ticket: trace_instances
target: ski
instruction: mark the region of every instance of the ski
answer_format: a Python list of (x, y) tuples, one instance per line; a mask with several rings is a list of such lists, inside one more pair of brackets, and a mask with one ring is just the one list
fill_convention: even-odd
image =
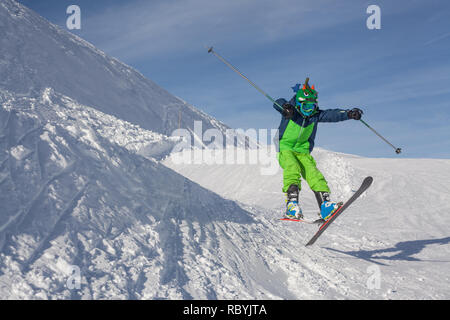
[(364, 179), (361, 185), (357, 191), (340, 207), (338, 209), (330, 218), (321, 225), (319, 229), (316, 233), (306, 245), (307, 246), (314, 244), (315, 242), (320, 236), (337, 217), (347, 208), (365, 191), (369, 188), (373, 181), (373, 178), (369, 176)]
[(310, 224), (320, 224), (324, 222), (326, 222), (322, 219), (311, 220), (301, 219), (284, 218), (280, 218), (279, 220), (286, 221), (300, 222)]

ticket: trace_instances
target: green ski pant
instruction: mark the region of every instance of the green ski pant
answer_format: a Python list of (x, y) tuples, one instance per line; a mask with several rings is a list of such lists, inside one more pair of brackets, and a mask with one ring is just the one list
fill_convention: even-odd
[(327, 182), (322, 174), (318, 169), (315, 160), (310, 154), (302, 153), (298, 153), (291, 150), (281, 150), (278, 156), (279, 163), (283, 170), (283, 188), (282, 190), (285, 194), (291, 184), (297, 185), (301, 190), (301, 177), (306, 180), (311, 190), (315, 191), (330, 192)]

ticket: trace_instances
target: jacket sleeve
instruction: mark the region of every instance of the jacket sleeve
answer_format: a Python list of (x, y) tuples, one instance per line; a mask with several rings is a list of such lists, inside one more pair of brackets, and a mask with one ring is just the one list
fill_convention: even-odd
[[(281, 98), (279, 99), (277, 99), (276, 102), (281, 106), (283, 106), (287, 101), (285, 99)], [(282, 107), (280, 110), (280, 107), (276, 104), (274, 103), (273, 105), (274, 109), (281, 113), (281, 115), (283, 111)]]
[(320, 110), (319, 113), (319, 117), (318, 122), (337, 122), (347, 120), (349, 119), (347, 114), (347, 110), (339, 109), (328, 109), (326, 110)]

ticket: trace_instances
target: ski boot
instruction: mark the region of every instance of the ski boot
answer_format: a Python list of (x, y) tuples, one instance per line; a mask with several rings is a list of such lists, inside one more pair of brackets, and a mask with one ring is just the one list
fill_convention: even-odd
[(325, 221), (327, 221), (336, 211), (341, 205), (342, 207), (342, 202), (336, 203), (330, 201), (330, 197), (328, 192), (320, 192), (314, 191), (318, 204), (320, 208), (320, 217)]
[(298, 202), (299, 193), (299, 189), (297, 185), (291, 185), (288, 190), (287, 192), (286, 209), (285, 217), (291, 219), (303, 219), (303, 214)]

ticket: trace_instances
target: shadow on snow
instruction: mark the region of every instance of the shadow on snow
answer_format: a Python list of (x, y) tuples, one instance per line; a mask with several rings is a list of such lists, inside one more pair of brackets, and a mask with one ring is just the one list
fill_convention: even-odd
[[(390, 248), (371, 250), (344, 251), (336, 249), (325, 247), (325, 249), (336, 252), (348, 255), (368, 261), (376, 264), (387, 265), (377, 260), (406, 261), (427, 261), (414, 257), (414, 255), (419, 254), (426, 246), (438, 244), (441, 245), (445, 245), (450, 243), (450, 237), (444, 237), (446, 238), (435, 239), (417, 240), (398, 242), (394, 247)], [(450, 261), (440, 261), (443, 262), (450, 262)]]

